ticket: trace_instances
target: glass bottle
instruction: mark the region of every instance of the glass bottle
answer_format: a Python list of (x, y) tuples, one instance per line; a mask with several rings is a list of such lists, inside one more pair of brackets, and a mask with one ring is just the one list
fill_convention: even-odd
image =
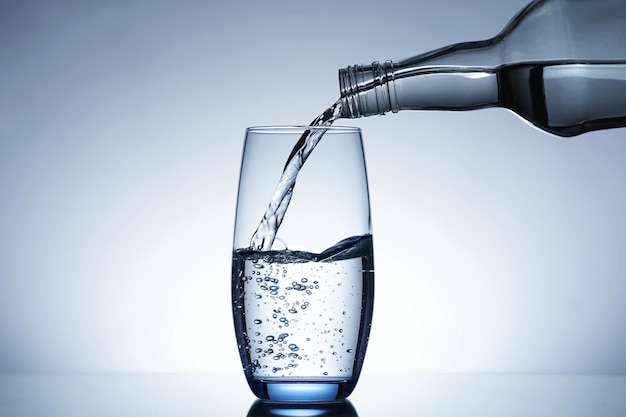
[(468, 110), (492, 107), (503, 107), (509, 109), (539, 128), (560, 136), (572, 136), (594, 130), (626, 126), (626, 0), (535, 0), (518, 13), (500, 34), (488, 40), (455, 44), (403, 60), (352, 66), (339, 70), (342, 118), (354, 118), (408, 110)]

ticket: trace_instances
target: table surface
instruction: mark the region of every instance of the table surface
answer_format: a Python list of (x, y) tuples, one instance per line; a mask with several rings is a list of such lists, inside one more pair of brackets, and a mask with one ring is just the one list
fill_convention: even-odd
[(414, 373), (362, 374), (359, 384), (347, 403), (337, 405), (334, 410), (312, 408), (293, 410), (284, 408), (274, 413), (266, 407), (260, 407), (246, 385), (243, 374), (98, 374), (54, 375), (0, 375), (0, 417), (109, 416), (150, 416), (256, 417), (274, 415), (292, 416), (377, 417), (388, 415), (396, 417), (459, 416), (501, 417), (580, 416), (626, 416), (626, 375), (527, 375), (505, 374), (418, 374)]

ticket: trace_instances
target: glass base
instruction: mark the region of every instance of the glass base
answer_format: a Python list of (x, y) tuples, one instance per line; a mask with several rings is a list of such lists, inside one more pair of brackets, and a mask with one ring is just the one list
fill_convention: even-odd
[(256, 380), (247, 381), (253, 393), (259, 398), (263, 400), (282, 402), (325, 402), (342, 400), (348, 397), (352, 393), (357, 381), (346, 380), (334, 381), (286, 381)]

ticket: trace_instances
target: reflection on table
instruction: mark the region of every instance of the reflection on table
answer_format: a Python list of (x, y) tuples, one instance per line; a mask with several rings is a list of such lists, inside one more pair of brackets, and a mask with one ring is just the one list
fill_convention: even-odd
[(358, 417), (356, 410), (349, 400), (326, 403), (280, 403), (257, 400), (252, 405), (246, 417)]

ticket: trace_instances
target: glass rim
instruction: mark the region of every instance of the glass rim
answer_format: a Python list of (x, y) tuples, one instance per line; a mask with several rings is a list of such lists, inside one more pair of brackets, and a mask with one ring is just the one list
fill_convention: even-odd
[(324, 130), (329, 132), (346, 133), (361, 133), (361, 128), (353, 126), (321, 126), (299, 125), (263, 125), (259, 126), (253, 126), (246, 128), (246, 133), (284, 133), (286, 134), (301, 133), (307, 130)]

